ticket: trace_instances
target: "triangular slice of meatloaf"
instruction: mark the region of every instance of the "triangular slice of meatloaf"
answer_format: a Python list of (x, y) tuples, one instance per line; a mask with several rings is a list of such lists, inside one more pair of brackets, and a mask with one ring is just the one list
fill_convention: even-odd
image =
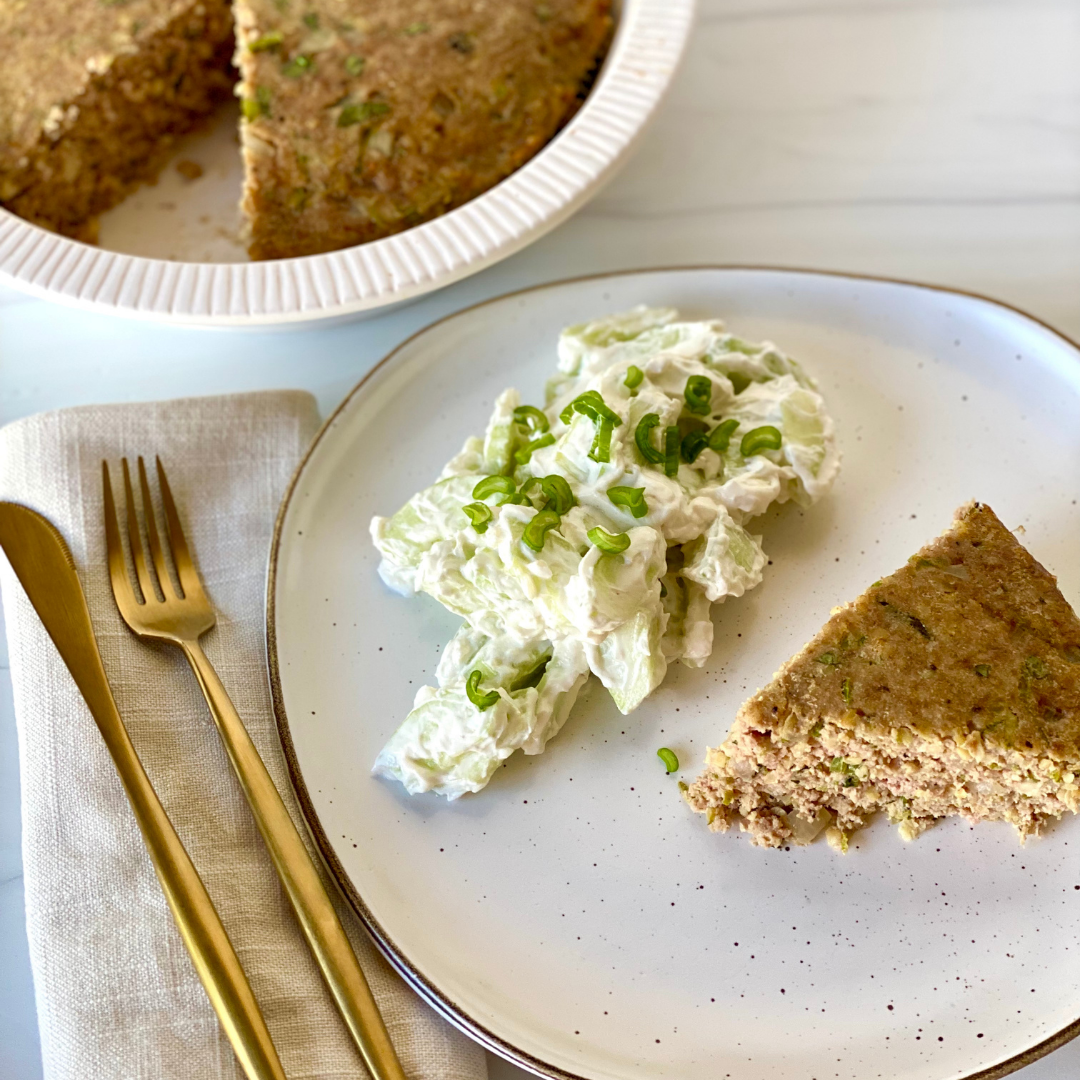
[(684, 794), (692, 809), (707, 815), (711, 829), (724, 831), (735, 821), (762, 847), (807, 842), (824, 828), (832, 845), (846, 851), (848, 836), (878, 810), (884, 810), (907, 840), (946, 815), (1011, 822), (1023, 838), (1038, 831), (1041, 821), (1080, 808), (1080, 620), (1058, 590), (1055, 579), (1017, 541), (986, 504), (972, 503), (960, 509), (951, 528), (849, 605), (837, 609), (813, 640), (740, 709), (725, 743), (708, 751), (705, 771)]

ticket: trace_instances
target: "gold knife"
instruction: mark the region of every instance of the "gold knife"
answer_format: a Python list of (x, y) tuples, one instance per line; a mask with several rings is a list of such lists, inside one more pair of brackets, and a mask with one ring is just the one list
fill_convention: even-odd
[(15, 503), (0, 502), (0, 545), (85, 700), (114, 761), (172, 913), (212, 1005), (249, 1080), (285, 1080), (285, 1075), (255, 997), (210, 897), (148, 779), (120, 717), (102, 665), (84, 595), (69, 550), (56, 528), (38, 513)]

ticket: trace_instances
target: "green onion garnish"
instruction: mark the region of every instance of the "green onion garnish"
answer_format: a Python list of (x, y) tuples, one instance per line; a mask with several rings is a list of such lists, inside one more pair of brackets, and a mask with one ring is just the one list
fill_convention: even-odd
[(530, 441), (524, 446), (514, 452), (514, 457), (515, 463), (519, 466), (527, 464), (535, 451), (555, 443), (555, 436), (548, 432)]
[(518, 492), (508, 494), (498, 502), (497, 506), (502, 506), (510, 504), (521, 505), (531, 505), (531, 502), (525, 494)]
[(477, 534), (485, 532), (493, 516), (491, 508), (484, 502), (474, 502), (463, 506), (462, 510), (469, 518)]
[(635, 365), (630, 365), (627, 370), (624, 380), (624, 384), (629, 390), (633, 391), (640, 385), (644, 378), (644, 371)]
[(577, 397), (564, 408), (560, 414), (560, 418), (565, 425), (571, 422), (573, 413), (577, 412), (592, 419), (597, 426), (596, 434), (588, 455), (594, 460), (600, 462), (610, 462), (610, 440), (613, 427), (621, 425), (622, 420), (604, 401), (601, 395), (595, 390), (589, 390)]
[(980, 677), (985, 678), (989, 677), (991, 673), (991, 667), (987, 664), (975, 664), (974, 669), (975, 673)]
[[(562, 515), (578, 503), (569, 485), (565, 478), (557, 474), (552, 474), (539, 479), (539, 487), (548, 500), (543, 509), (554, 509), (557, 514)], [(522, 488), (523, 493), (531, 481), (526, 481)]]
[(679, 429), (675, 426), (668, 426), (664, 433), (664, 471), (669, 478), (677, 475), (679, 464), (681, 444)]
[(620, 416), (607, 406), (599, 392), (595, 390), (589, 390), (580, 395), (567, 405), (560, 414), (560, 420), (569, 425), (574, 411), (587, 416), (597, 422), (603, 419), (609, 420), (613, 426), (619, 426), (622, 422)]
[(514, 493), (516, 486), (514, 481), (511, 477), (500, 475), (491, 475), (480, 480), (474, 487), (472, 491), (472, 499), (483, 500), (497, 493), (506, 494)]
[(708, 415), (711, 406), (712, 382), (707, 376), (695, 375), (688, 378), (684, 392), (687, 407), (692, 413), (700, 415)]
[(587, 532), (587, 536), (591, 543), (602, 551), (611, 554), (617, 554), (626, 550), (630, 544), (630, 538), (625, 532), (614, 534), (609, 533), (601, 527), (597, 526)]
[(741, 394), (752, 382), (751, 378), (743, 373), (738, 371), (728, 372), (727, 376), (733, 387), (733, 391), (735, 395)]
[(478, 686), (483, 673), (477, 668), (471, 672), (466, 681), (466, 693), (470, 701), (481, 711), (486, 710), (498, 702), (500, 696), (497, 690), (492, 690), (486, 693), (481, 693)]
[(661, 760), (665, 766), (667, 773), (671, 774), (679, 769), (679, 762), (675, 753), (668, 748), (662, 747), (657, 751), (657, 755)]
[(845, 678), (842, 683), (841, 688), (841, 694), (844, 701), (849, 707), (852, 703), (853, 693), (853, 686), (851, 678)]
[(532, 518), (526, 526), (523, 535), (523, 542), (533, 550), (539, 552), (543, 548), (547, 532), (560, 524), (560, 515), (552, 509), (543, 509)]
[(648, 512), (648, 507), (644, 495), (645, 489), (626, 486), (614, 486), (609, 488), (607, 493), (610, 500), (614, 505), (626, 508), (635, 518), (645, 517)]
[(651, 436), (651, 430), (661, 422), (658, 413), (648, 413), (640, 419), (635, 431), (635, 443), (642, 457), (651, 464), (657, 465), (663, 463), (664, 455), (652, 445)]
[(780, 448), (782, 441), (781, 433), (775, 426), (765, 425), (748, 431), (741, 440), (740, 451), (743, 457), (749, 457), (767, 450), (776, 450)]
[(610, 462), (610, 440), (615, 425), (605, 417), (600, 419), (597, 425), (593, 443), (588, 456), (595, 461), (603, 463)]
[(728, 448), (732, 436), (740, 424), (737, 419), (732, 418), (724, 421), (711, 431), (708, 438), (708, 447), (719, 454), (723, 454)]
[(704, 431), (698, 430), (689, 431), (682, 440), (681, 447), (681, 454), (684, 461), (692, 465), (703, 449), (708, 446), (708, 436)]
[(547, 432), (549, 428), (549, 422), (547, 416), (539, 408), (529, 405), (517, 406), (513, 411), (513, 418), (515, 423), (525, 427), (534, 432)]

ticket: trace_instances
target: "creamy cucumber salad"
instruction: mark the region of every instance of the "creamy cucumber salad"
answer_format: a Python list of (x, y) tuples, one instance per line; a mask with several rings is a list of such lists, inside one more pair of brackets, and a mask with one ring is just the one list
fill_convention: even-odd
[(658, 687), (672, 661), (701, 667), (712, 651), (711, 604), (742, 595), (760, 582), (768, 559), (748, 523), (774, 503), (812, 504), (830, 487), (839, 467), (833, 425), (813, 380), (772, 344), (747, 342), (727, 332), (721, 321), (684, 322), (672, 308), (640, 308), (565, 329), (558, 341), (558, 373), (549, 382), (543, 407), (525, 403), (513, 388), (498, 397), (484, 437), (470, 437), (437, 479), (391, 517), (374, 517), (370, 533), (382, 557), (378, 572), (389, 587), (405, 595), (425, 592), (466, 621), (442, 654), (434, 685), (420, 688), (411, 711), (375, 761), (374, 773), (399, 780), (411, 794), (433, 790), (451, 799), (483, 789), (500, 763), (517, 749), (537, 755), (563, 725), (585, 680), (595, 674), (625, 715)]

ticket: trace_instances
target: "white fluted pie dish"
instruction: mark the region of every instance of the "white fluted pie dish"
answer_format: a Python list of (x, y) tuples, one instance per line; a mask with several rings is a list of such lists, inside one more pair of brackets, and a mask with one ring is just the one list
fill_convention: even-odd
[(428, 293), (477, 272), (522, 249), (575, 213), (611, 177), (640, 135), (667, 90), (688, 40), (695, 0), (623, 0), (615, 35), (597, 82), (582, 108), (548, 145), (500, 184), (451, 212), (396, 235), (356, 247), (312, 257), (249, 263), (215, 215), (231, 213), (239, 192), (240, 161), (225, 120), (201, 144), (212, 163), (199, 186), (185, 185), (168, 169), (156, 187), (141, 189), (103, 219), (99, 248), (43, 230), (0, 208), (0, 283), (61, 303), (145, 320), (208, 327), (261, 327), (295, 325), (353, 317)]

